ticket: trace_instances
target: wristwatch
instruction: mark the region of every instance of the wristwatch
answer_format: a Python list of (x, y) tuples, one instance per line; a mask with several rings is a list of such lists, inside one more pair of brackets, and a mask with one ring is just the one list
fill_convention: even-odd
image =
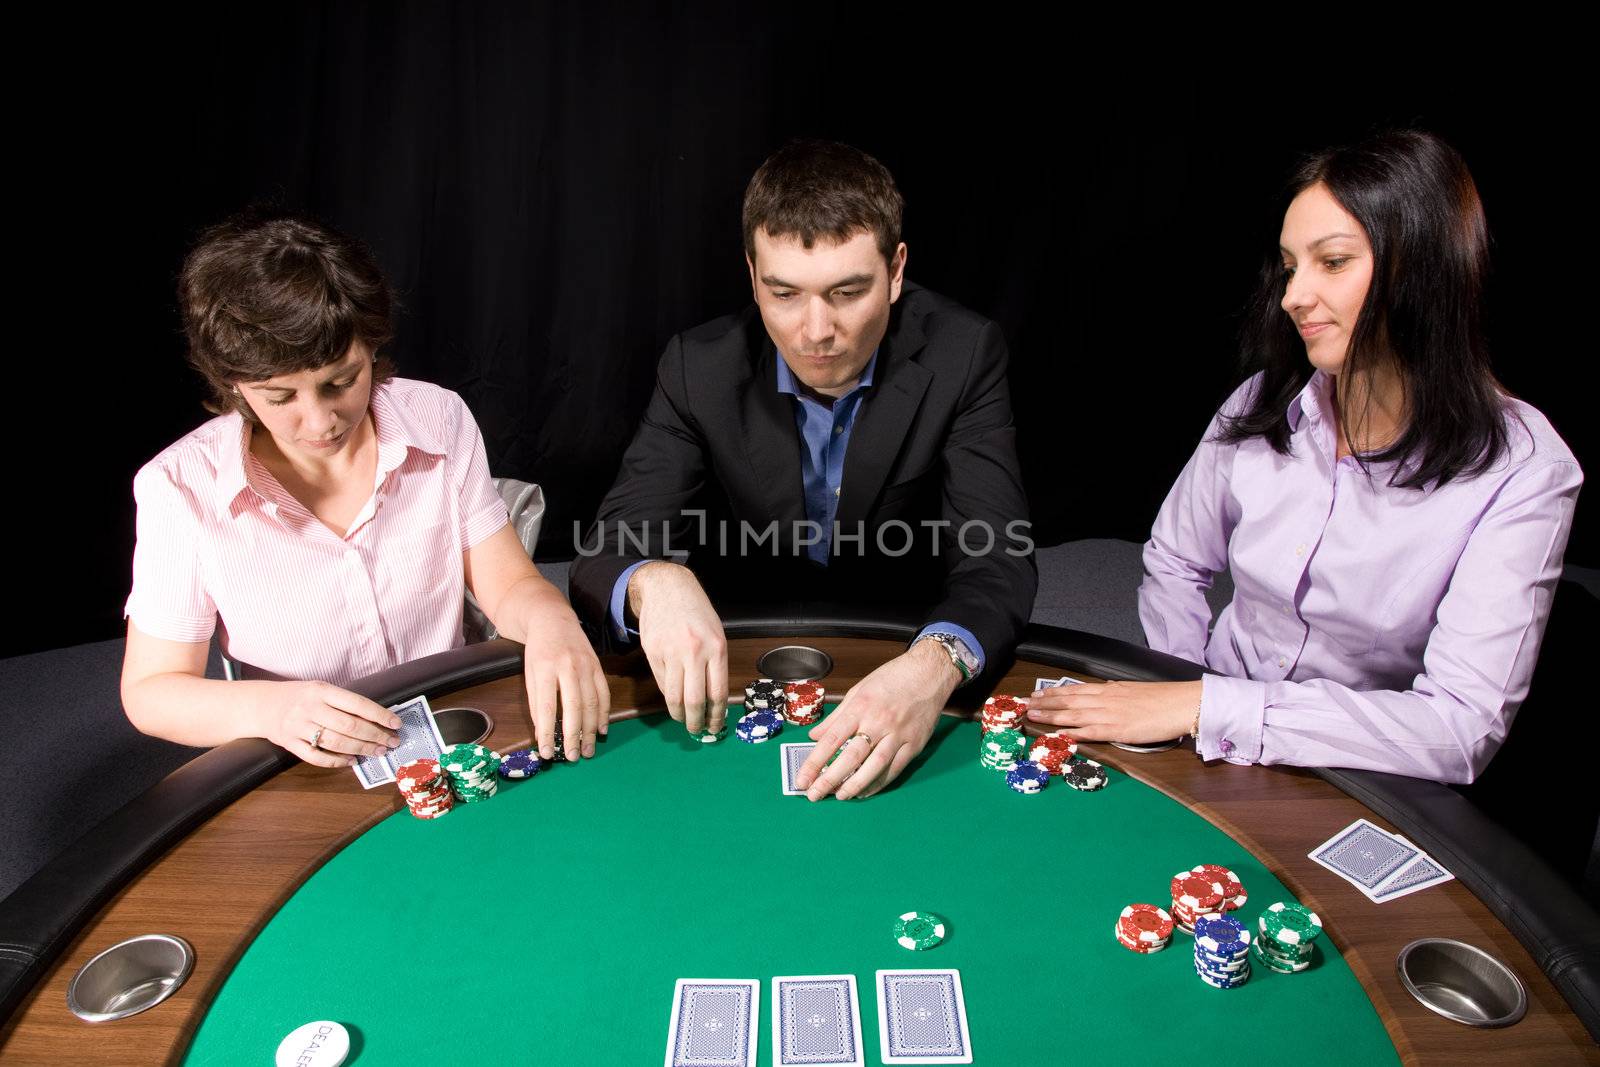
[(978, 659), (963, 639), (954, 634), (936, 631), (924, 634), (912, 643), (918, 643), (923, 640), (930, 640), (938, 644), (948, 655), (962, 677), (961, 686), (970, 682), (979, 669)]

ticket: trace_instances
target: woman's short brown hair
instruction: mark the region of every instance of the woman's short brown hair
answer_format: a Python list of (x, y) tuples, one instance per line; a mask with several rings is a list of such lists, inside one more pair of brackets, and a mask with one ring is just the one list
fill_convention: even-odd
[(755, 257), (754, 236), (759, 229), (774, 237), (798, 236), (808, 250), (819, 237), (841, 243), (860, 231), (871, 233), (886, 261), (892, 261), (900, 243), (904, 201), (888, 169), (873, 157), (849, 145), (815, 140), (793, 140), (774, 153), (755, 171), (745, 194), (742, 216), (745, 251), (753, 263)]
[(234, 385), (325, 366), (343, 358), (357, 339), (374, 353), (373, 384), (392, 378), (395, 367), (380, 350), (393, 336), (394, 295), (370, 251), (358, 240), (299, 216), (248, 212), (206, 229), (187, 257), (179, 278), (178, 295), (188, 347), (188, 360), (211, 389), (206, 408), (218, 414), (236, 411), (251, 419), (249, 407), (234, 391)]

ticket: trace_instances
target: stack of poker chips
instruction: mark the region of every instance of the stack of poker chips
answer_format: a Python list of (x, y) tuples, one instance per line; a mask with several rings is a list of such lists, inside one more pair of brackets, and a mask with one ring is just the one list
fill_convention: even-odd
[(782, 715), (788, 724), (800, 726), (810, 726), (819, 721), (822, 716), (825, 693), (824, 688), (820, 683), (808, 681), (784, 684), (783, 688)]
[(500, 776), (505, 779), (523, 779), (532, 777), (548, 766), (548, 762), (542, 759), (536, 750), (531, 748), (513, 751), (503, 757), (498, 769)]
[(1078, 742), (1063, 730), (1056, 730), (1032, 739), (1032, 746), (1027, 755), (1028, 760), (1041, 766), (1050, 774), (1064, 774), (1067, 764), (1077, 752)]
[(984, 731), (980, 744), (980, 762), (986, 768), (1000, 772), (1010, 772), (1022, 758), (1029, 748), (1027, 738), (1020, 730), (1007, 728)]
[(984, 734), (1008, 730), (1024, 732), (1024, 720), (1029, 707), (1026, 702), (1014, 697), (1001, 695), (988, 697), (980, 713), (980, 725)]
[(1171, 910), (1178, 927), (1186, 932), (1193, 933), (1197, 919), (1220, 915), (1223, 909), (1224, 887), (1210, 875), (1194, 870), (1184, 870), (1174, 875), (1170, 884), (1172, 904)]
[(1192, 873), (1206, 878), (1211, 881), (1220, 889), (1222, 896), (1221, 910), (1224, 912), (1237, 910), (1243, 907), (1248, 899), (1246, 891), (1239, 877), (1231, 870), (1216, 864), (1200, 864), (1191, 869)]
[(754, 681), (745, 687), (745, 707), (747, 712), (757, 710), (766, 710), (775, 711), (780, 717), (784, 714), (785, 696), (785, 687), (783, 683), (764, 678)]
[(397, 769), (396, 784), (411, 814), (418, 818), (432, 820), (452, 811), (454, 801), (449, 780), (437, 760), (419, 757), (404, 764)]
[(1212, 915), (1198, 918), (1194, 925), (1194, 956), (1196, 975), (1205, 983), (1215, 988), (1230, 989), (1243, 985), (1250, 978), (1251, 937), (1244, 923), (1230, 916)]
[(1062, 777), (1065, 784), (1079, 791), (1095, 791), (1107, 786), (1109, 778), (1102, 764), (1088, 758), (1075, 758), (1063, 764)]
[(476, 744), (458, 744), (447, 749), (441, 754), (440, 764), (449, 777), (451, 787), (458, 799), (465, 803), (474, 803), (493, 798), (498, 790), (497, 771), (501, 764), (501, 756), (486, 747)]
[(1151, 954), (1161, 951), (1170, 943), (1174, 927), (1173, 918), (1166, 910), (1152, 904), (1136, 903), (1127, 906), (1122, 910), (1115, 927), (1116, 940), (1125, 948), (1138, 954)]
[(765, 742), (781, 733), (784, 723), (782, 715), (779, 711), (768, 709), (758, 709), (747, 713), (739, 718), (735, 725), (736, 736), (742, 741), (753, 744)]
[(1050, 772), (1035, 762), (1020, 759), (1006, 774), (1006, 783), (1012, 790), (1025, 795), (1031, 795), (1039, 793), (1049, 781)]
[(1272, 905), (1259, 917), (1260, 935), (1254, 940), (1253, 949), (1257, 961), (1272, 970), (1286, 974), (1297, 973), (1310, 967), (1314, 953), (1315, 941), (1322, 931), (1322, 922), (1316, 914), (1300, 904), (1279, 902)]

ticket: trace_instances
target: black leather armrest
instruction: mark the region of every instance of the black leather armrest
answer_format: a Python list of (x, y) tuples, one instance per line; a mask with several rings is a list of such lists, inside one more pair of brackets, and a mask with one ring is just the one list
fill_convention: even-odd
[[(210, 815), (296, 761), (289, 753), (261, 739), (241, 739), (218, 747), (187, 763), (77, 840), (0, 902), (0, 1021), (9, 1018), (27, 992), (71, 942), (77, 931), (141, 870)], [(521, 668), (522, 646), (506, 639), (467, 646), (405, 664), (352, 684), (349, 688), (385, 706), (426, 691), (449, 691), (501, 677)]]

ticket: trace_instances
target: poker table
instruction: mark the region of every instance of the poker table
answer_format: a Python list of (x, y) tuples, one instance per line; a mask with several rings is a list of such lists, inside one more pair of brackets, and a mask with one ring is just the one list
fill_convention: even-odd
[[(351, 1063), (660, 1063), (677, 978), (757, 978), (763, 987), (756, 1062), (772, 1063), (769, 980), (773, 975), (856, 974), (866, 1062), (878, 1063), (876, 970), (947, 966), (961, 971), (975, 1063), (1168, 1062), (1200, 1049), (1221, 1050), (1227, 1062), (1600, 1063), (1570, 977), (1529, 950), (1527, 924), (1474, 893), (1463, 860), (1387, 801), (1380, 775), (1360, 782), (1293, 769), (1201, 764), (1189, 745), (1149, 754), (1083, 744), (1111, 773), (1105, 789), (1078, 793), (1055, 780), (1038, 795), (1020, 796), (979, 763), (974, 706), (990, 693), (1027, 694), (1036, 677), (1194, 678), (1194, 665), (1082, 633), (1034, 626), (1004, 674), (946, 710), (926, 751), (890, 790), (864, 801), (814, 803), (779, 791), (779, 743), (804, 739), (798, 726), (764, 744), (694, 742), (665, 715), (642, 656), (606, 657), (614, 722), (595, 759), (556, 766), (431, 822), (410, 817), (393, 787), (363, 791), (349, 772), (312, 769), (259, 740), (223, 745), (173, 775), (28, 882), (0, 908), (0, 978), (10, 981), (0, 1052), (2, 1062), (263, 1064), (287, 1033), (309, 1020), (336, 1019), (352, 1033)], [(1239, 989), (1215, 990), (1196, 978), (1185, 934), (1148, 957), (1121, 948), (1111, 929), (1126, 903), (1166, 904), (1171, 874), (1202, 862), (1231, 867), (1247, 886), (1246, 920), (1276, 900), (1303, 902), (1325, 922), (1312, 969), (1290, 976), (1261, 968)], [(386, 704), (424, 693), (435, 707), (475, 706), (494, 720), (486, 745), (508, 752), (531, 738), (518, 646), (502, 639), (406, 664), (355, 687)], [(1474, 1029), (1435, 1015), (1405, 992), (1394, 962), (1403, 945), (1419, 937), (1454, 937), (1497, 955), (1527, 987), (1527, 1016), (1505, 1029)], [(117, 940), (160, 931), (194, 946), (194, 972), (173, 996), (150, 1010), (112, 1023), (85, 1024), (66, 1010), (67, 983), (84, 963)], [(830, 654), (829, 701), (902, 649), (912, 629), (899, 621), (792, 619), (728, 620), (732, 689), (757, 676), (756, 659), (777, 644), (808, 644)], [(1359, 817), (1407, 834), (1453, 868), (1458, 880), (1377, 906), (1305, 853)], [(890, 934), (894, 918), (915, 909), (945, 918), (946, 940), (924, 953), (903, 950)]]

